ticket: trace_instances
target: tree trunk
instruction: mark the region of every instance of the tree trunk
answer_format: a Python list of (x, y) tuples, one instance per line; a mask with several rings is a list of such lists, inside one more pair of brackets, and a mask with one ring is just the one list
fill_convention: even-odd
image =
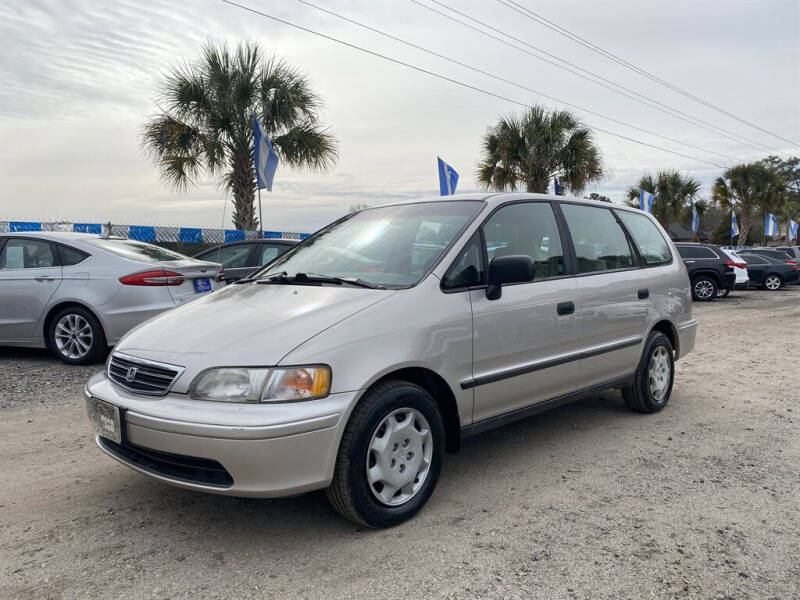
[(738, 245), (742, 246), (747, 245), (747, 237), (749, 233), (749, 229), (751, 228), (751, 211), (747, 211), (742, 207), (740, 207), (740, 218), (741, 216), (740, 232), (738, 238)]
[(533, 176), (527, 179), (527, 192), (532, 193), (538, 193), (545, 194), (548, 192), (549, 176), (545, 175), (544, 177), (538, 176)]
[(231, 188), (233, 196), (233, 221), (235, 229), (252, 230), (258, 230), (258, 220), (255, 213), (255, 195), (256, 189), (254, 165), (249, 152), (234, 155), (231, 159), (232, 174), (231, 179)]

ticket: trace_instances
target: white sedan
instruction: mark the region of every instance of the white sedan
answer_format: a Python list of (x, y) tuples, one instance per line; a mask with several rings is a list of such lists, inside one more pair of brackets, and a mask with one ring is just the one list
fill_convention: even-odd
[(219, 264), (193, 259), (157, 246), (132, 240), (80, 233), (44, 232), (27, 232), (0, 235), (0, 346), (47, 347), (62, 361), (73, 364), (84, 364), (104, 359), (108, 346), (114, 344), (130, 329), (166, 310), (211, 292), (219, 285), (216, 280), (220, 270)]

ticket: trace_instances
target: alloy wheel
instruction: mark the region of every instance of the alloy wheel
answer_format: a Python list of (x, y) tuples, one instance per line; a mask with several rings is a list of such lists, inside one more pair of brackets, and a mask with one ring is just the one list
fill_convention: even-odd
[(765, 287), (769, 290), (773, 291), (778, 290), (781, 286), (781, 281), (779, 277), (775, 276), (768, 276), (765, 281)]
[(81, 315), (75, 314), (66, 314), (56, 324), (54, 337), (58, 351), (64, 356), (70, 359), (80, 359), (86, 356), (91, 349), (93, 340), (93, 333), (91, 325)]
[(714, 287), (712, 282), (706, 279), (701, 279), (695, 283), (694, 289), (697, 297), (701, 299), (707, 299), (713, 296), (714, 292)]
[(648, 375), (649, 389), (652, 396), (656, 401), (661, 402), (664, 398), (670, 382), (671, 370), (667, 349), (663, 346), (658, 346), (651, 356), (648, 367)]
[(433, 451), (433, 439), (430, 426), (420, 411), (410, 408), (401, 408), (393, 411), (383, 418), (372, 435), (368, 448), (366, 460), (366, 474), (369, 487), (374, 497), (384, 505), (399, 506), (409, 501), (422, 487), (430, 470)]

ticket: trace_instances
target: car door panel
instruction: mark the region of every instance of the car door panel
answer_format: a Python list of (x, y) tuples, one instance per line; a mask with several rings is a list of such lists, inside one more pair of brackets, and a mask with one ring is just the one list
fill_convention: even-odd
[[(581, 365), (580, 387), (588, 387), (629, 375), (634, 371), (640, 357), (643, 333), (646, 329), (649, 315), (652, 310), (652, 295), (647, 280), (642, 278), (642, 270), (633, 270), (578, 277), (578, 312), (580, 321), (583, 357)], [(647, 290), (647, 297), (639, 298), (639, 290)]]
[(474, 422), (511, 411), (573, 391), (579, 368), (579, 355), (576, 350), (580, 340), (578, 320), (575, 314), (558, 315), (558, 304), (566, 302), (578, 303), (576, 279), (568, 277), (559, 279), (503, 287), (501, 299), (491, 301), (487, 299), (485, 290), (472, 290), (474, 344), (473, 367), (475, 390)]
[(62, 282), (62, 268), (57, 263), (55, 248), (45, 241), (9, 238), (0, 253), (0, 340), (29, 340), (33, 337), (36, 327), (51, 298)]

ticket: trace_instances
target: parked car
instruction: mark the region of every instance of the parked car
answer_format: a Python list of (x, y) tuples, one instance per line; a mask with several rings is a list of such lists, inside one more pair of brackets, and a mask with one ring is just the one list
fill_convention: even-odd
[(744, 251), (749, 254), (755, 254), (772, 258), (786, 262), (794, 265), (798, 265), (798, 261), (790, 254), (776, 248), (758, 247), (760, 248), (754, 248)]
[(731, 265), (733, 269), (735, 277), (735, 282), (733, 288), (724, 288), (718, 289), (717, 297), (727, 297), (732, 289), (744, 289), (748, 287), (749, 279), (746, 261), (738, 255), (735, 251), (722, 248), (720, 248), (728, 257), (732, 261)]
[(214, 289), (219, 265), (196, 260), (156, 246), (132, 240), (79, 233), (33, 232), (0, 235), (0, 346), (48, 347), (61, 361), (72, 364), (83, 364), (102, 360), (109, 345), (114, 345), (123, 334), (144, 321), (166, 310), (201, 296)]
[(784, 260), (778, 259), (748, 251), (740, 255), (747, 263), (748, 274), (751, 284), (759, 286), (766, 290), (775, 291), (787, 284), (794, 284), (799, 282), (798, 271), (798, 266), (791, 264)]
[(799, 262), (800, 264), (800, 246), (778, 246), (774, 248), (779, 251), (785, 252), (789, 257)]
[(220, 245), (196, 254), (193, 258), (221, 264), (223, 268), (219, 278), (223, 283), (228, 284), (250, 275), (294, 246), (298, 242), (291, 240), (265, 239), (234, 242)]
[(435, 490), (445, 450), (454, 451), (471, 435), (616, 386), (630, 409), (648, 414), (663, 409), (671, 396), (675, 361), (693, 349), (696, 332), (688, 275), (668, 237), (651, 215), (625, 207), (556, 196), (529, 194), (468, 194), (366, 209), (345, 217), (318, 232), (247, 280), (156, 318), (127, 335), (111, 355), (106, 372), (93, 377), (85, 388), (86, 407), (101, 450), (139, 472), (184, 488), (236, 496), (279, 497), (325, 488), (334, 507), (347, 518), (369, 527), (392, 526), (416, 514)]
[(731, 260), (725, 252), (717, 246), (706, 244), (681, 242), (675, 245), (686, 266), (691, 282), (693, 298), (697, 301), (711, 301), (715, 299), (720, 289), (729, 290), (735, 285), (736, 276), (733, 269), (735, 261)]

